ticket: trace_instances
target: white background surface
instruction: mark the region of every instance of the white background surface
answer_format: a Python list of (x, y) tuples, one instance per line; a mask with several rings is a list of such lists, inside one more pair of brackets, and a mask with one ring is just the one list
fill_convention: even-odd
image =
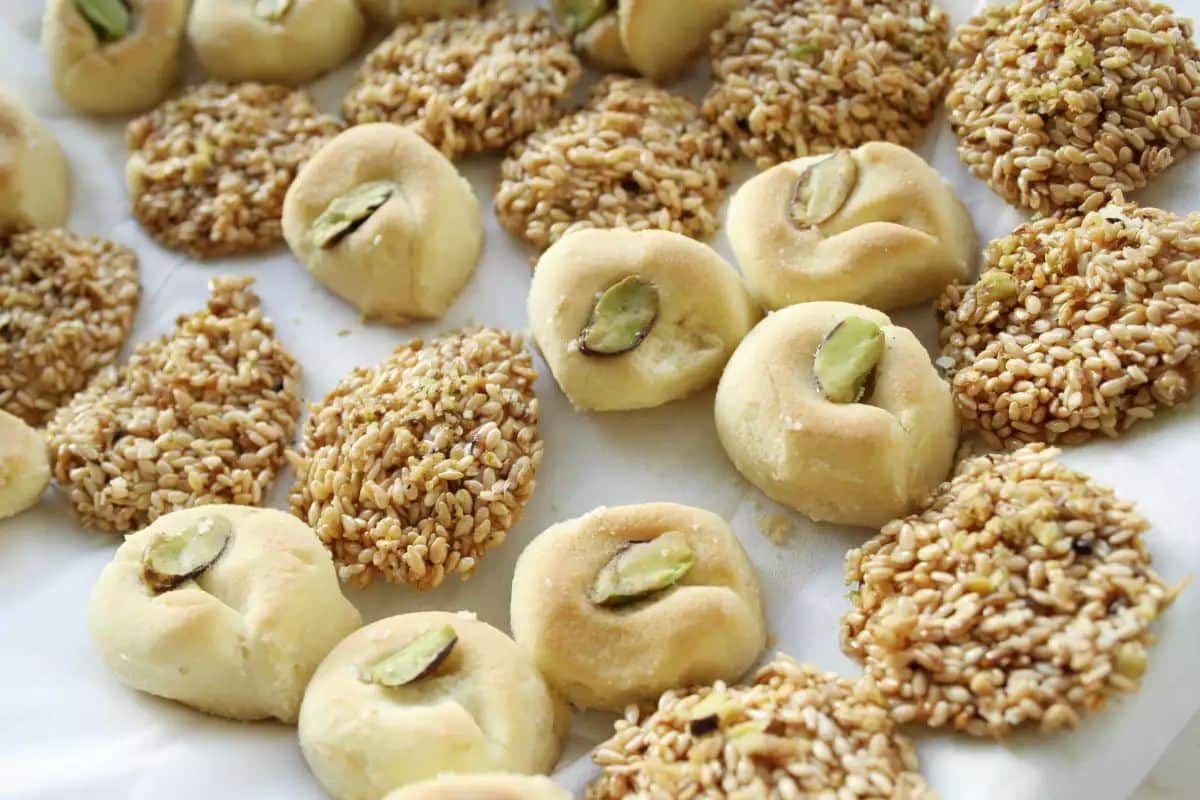
[[(37, 508), (0, 525), (0, 798), (115, 798), (322, 797), (301, 759), (293, 728), (271, 723), (242, 724), (215, 719), (120, 687), (96, 659), (85, 625), (89, 588), (118, 543), (115, 538), (79, 529), (65, 502), (49, 491)], [(507, 630), (509, 579), (521, 547), (548, 524), (601, 506), (665, 499), (702, 506), (731, 518), (760, 573), (776, 648), (851, 675), (860, 670), (837, 649), (837, 618), (847, 607), (841, 578), (843, 553), (871, 532), (811, 524), (794, 516), (795, 530), (783, 547), (767, 540), (758, 517), (778, 510), (736, 475), (719, 448), (711, 418), (712, 391), (646, 413), (574, 414), (539, 361), (546, 456), (532, 503), (504, 546), (488, 555), (470, 583), (451, 580), (430, 594), (382, 583), (350, 595), (368, 620), (423, 609), (466, 609)], [(282, 247), (252, 258), (198, 263), (152, 244), (129, 215), (122, 181), (124, 120), (98, 121), (74, 115), (54, 96), (37, 43), (41, 3), (36, 0), (0, 0), (0, 83), (32, 105), (60, 138), (72, 166), (72, 229), (126, 243), (139, 253), (143, 294), (131, 343), (168, 332), (175, 316), (203, 305), (210, 276), (251, 273), (282, 341), (303, 363), (306, 400), (317, 402), (351, 366), (377, 362), (405, 339), (476, 322), (524, 329), (530, 252), (498, 227), (490, 206), (498, 159), (468, 159), (461, 164), (483, 203), (489, 244), (478, 272), (444, 321), (402, 329), (360, 324), (355, 312), (316, 284)], [(1192, 587), (1161, 622), (1142, 691), (1085, 720), (1081, 731), (1046, 737), (1025, 733), (1001, 745), (954, 735), (917, 735), (924, 773), (946, 800), (986, 798), (1124, 799), (1141, 783), (1200, 705), (1200, 589)], [(1155, 526), (1148, 540), (1160, 571), (1169, 582), (1200, 571), (1200, 527), (1195, 508), (1195, 468), (1200, 455), (1200, 408), (1194, 407), (1137, 427), (1126, 439), (1071, 448), (1064, 458), (1135, 500)], [(944, 118), (932, 125), (921, 152), (959, 189), (984, 240), (1007, 232), (1022, 217), (959, 166)], [(1150, 798), (1195, 796), (1200, 726), (1194, 724), (1140, 796)], [(1180, 213), (1196, 209), (1200, 159), (1192, 155), (1136, 198)], [(585, 750), (609, 733), (611, 717), (578, 714), (559, 777), (575, 789), (590, 772)], [(333, 112), (350, 82), (346, 67), (313, 87), (323, 109)], [(894, 315), (932, 345), (937, 340), (933, 314), (925, 306)], [(285, 509), (289, 471), (275, 485), (271, 505)], [(974, 3), (942, 1), (960, 23)], [(1176, 0), (1181, 13), (1197, 16), (1200, 0)], [(706, 69), (680, 90), (699, 95)], [(715, 246), (729, 254), (722, 233)]]

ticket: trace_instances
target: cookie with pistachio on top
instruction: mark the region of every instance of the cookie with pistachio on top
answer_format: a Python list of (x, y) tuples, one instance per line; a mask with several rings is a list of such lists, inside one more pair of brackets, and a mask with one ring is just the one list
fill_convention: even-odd
[(0, 234), (29, 227), (50, 228), (65, 225), (69, 210), (69, 177), (68, 166), (58, 141), (41, 120), (16, 95), (0, 90)]
[(0, 409), (0, 520), (19, 514), (34, 505), (48, 484), (50, 475), (45, 443), (41, 435), (22, 419)]
[(477, 774), (451, 774), (413, 784), (389, 793), (383, 800), (571, 800), (572, 795), (545, 776), (502, 773), (481, 773)]

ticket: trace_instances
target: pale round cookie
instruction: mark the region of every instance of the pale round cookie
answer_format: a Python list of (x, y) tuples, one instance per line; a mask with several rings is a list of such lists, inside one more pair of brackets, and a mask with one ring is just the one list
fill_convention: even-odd
[(187, 23), (187, 38), (206, 74), (212, 78), (229, 82), (256, 81), (293, 85), (305, 83), (339, 65), (355, 52), (362, 40), (366, 25), (356, 0), (194, 0)]
[(362, 624), (359, 613), (342, 595), (332, 562), (311, 528), (282, 511), (227, 505), (208, 505), (166, 514), (146, 528), (127, 537), (101, 575), (92, 591), (88, 614), (89, 627), (103, 661), (122, 683), (138, 690), (177, 701), (210, 714), (240, 720), (275, 718), (289, 724), (296, 721), (305, 687), (322, 659), (336, 644)]
[(470, 185), (444, 156), (410, 129), (389, 122), (354, 126), (327, 143), (303, 167), (287, 193), (283, 207), (283, 234), (294, 255), (324, 286), (361, 310), (364, 317), (395, 323), (442, 317), (472, 274), (484, 245), (482, 214)]
[(50, 475), (45, 443), (40, 434), (21, 419), (0, 409), (0, 520), (20, 513), (35, 504), (47, 485)]
[(771, 314), (748, 334), (731, 358), (721, 378), (714, 401), (718, 437), (737, 470), (767, 496), (818, 521), (875, 527), (909, 512), (948, 476), (957, 447), (959, 426), (948, 384), (938, 375), (920, 341), (909, 330), (892, 324), (886, 315), (866, 307), (836, 301), (797, 304)]
[(388, 793), (384, 800), (571, 800), (572, 795), (548, 778), (540, 775), (522, 775), (501, 773), (447, 775), (411, 785)]
[[(104, 13), (90, 17), (84, 14), (77, 0), (46, 0), (41, 36), (42, 48), (50, 59), (51, 77), (56, 91), (70, 105), (82, 112), (102, 114), (126, 114), (141, 111), (159, 102), (176, 83), (180, 68), (180, 51), (187, 10), (187, 0), (125, 0), (121, 4), (127, 13)], [(93, 5), (108, 6), (113, 4), (102, 2)]]
[(139, 344), (121, 369), (106, 369), (51, 419), (46, 430), (55, 480), (85, 525), (114, 533), (141, 529), (169, 511), (212, 503), (260, 505), (283, 460), (300, 414), (300, 366), (274, 336), (274, 324), (264, 317), (258, 297), (248, 288), (254, 280), (246, 276), (212, 279), (207, 307), (179, 317), (171, 334)]
[(69, 209), (69, 181), (68, 166), (61, 148), (53, 134), (19, 98), (0, 89), (0, 232), (28, 227), (47, 228), (62, 226), (67, 220)]
[(389, 617), (362, 628), (337, 645), (321, 664), (308, 687), (300, 712), (299, 737), (304, 756), (318, 781), (335, 800), (377, 800), (392, 790), (446, 773), (543, 773), (554, 767), (569, 720), (567, 709), (551, 692), (529, 658), (510, 638), (468, 613), (424, 612)]
[(485, 0), (357, 0), (373, 24), (382, 28), (390, 29), (403, 21), (423, 17), (446, 16), (478, 9)]
[(139, 272), (134, 251), (99, 237), (84, 237), (58, 228), (0, 235), (0, 388), (0, 406), (36, 427), (44, 425), (53, 413), (87, 385), (102, 368), (114, 362), (132, 327), (139, 299)]
[(651, 702), (667, 689), (718, 680), (737, 681), (755, 661), (766, 644), (766, 631), (757, 576), (735, 533), (719, 515), (700, 509), (666, 502), (599, 509), (548, 528), (525, 547), (514, 571), (510, 617), (515, 640), (529, 653), (550, 685), (576, 707), (619, 712), (629, 704)]
[(443, 19), (421, 19), (402, 23), (368, 55), (342, 105), (342, 116), (353, 125), (387, 121), (410, 126), (449, 157), (502, 149), (555, 119), (557, 103), (568, 95), (580, 75), (580, 65), (564, 35), (556, 30), (547, 11), (512, 12), (490, 3), (477, 12)]
[(710, 247), (680, 234), (660, 230), (588, 229), (567, 235), (543, 254), (536, 267), (528, 299), (528, 318), (534, 339), (560, 387), (576, 408), (602, 411), (652, 407), (680, 398), (715, 382), (734, 348), (761, 316), (734, 269)]
[(955, 729), (996, 738), (1036, 724), (1044, 731), (1077, 727), (1082, 714), (1102, 709), (1112, 697), (1137, 690), (1148, 663), (1148, 648), (1155, 638), (1149, 629), (1187, 582), (1168, 588), (1154, 570), (1143, 537), (1149, 526), (1130, 503), (1115, 498), (1111, 490), (1053, 460), (1058, 451), (1033, 443), (1012, 453), (984, 455), (962, 462), (954, 479), (940, 488), (917, 514), (889, 522), (872, 540), (846, 554), (845, 575), (853, 608), (842, 617), (840, 635), (843, 651), (860, 662), (881, 691), (895, 721)]
[(752, 293), (764, 307), (775, 309), (813, 300), (842, 300), (885, 310), (927, 301), (949, 284), (964, 279), (976, 263), (977, 241), (971, 217), (948, 183), (918, 155), (898, 145), (876, 142), (826, 156), (812, 156), (780, 164), (753, 177), (732, 196), (726, 225), (731, 246)]

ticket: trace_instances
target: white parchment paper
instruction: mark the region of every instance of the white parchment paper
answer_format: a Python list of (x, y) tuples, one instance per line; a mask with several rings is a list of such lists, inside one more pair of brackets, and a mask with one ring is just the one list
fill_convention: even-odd
[[(0, 798), (318, 798), (323, 795), (302, 760), (292, 727), (268, 723), (242, 724), (220, 720), (120, 687), (97, 661), (86, 628), (85, 612), (90, 588), (118, 541), (80, 529), (64, 501), (50, 490), (36, 509), (0, 524)], [(594, 415), (573, 412), (539, 361), (546, 456), (536, 492), (521, 523), (467, 584), (453, 580), (426, 595), (383, 583), (350, 595), (368, 621), (420, 609), (467, 609), (507, 631), (510, 577), (521, 547), (546, 526), (600, 506), (666, 499), (706, 507), (731, 519), (760, 573), (776, 648), (829, 669), (859, 673), (837, 647), (837, 618), (846, 608), (841, 557), (871, 531), (816, 525), (789, 513), (795, 530), (782, 546), (770, 542), (759, 525), (763, 515), (784, 513), (738, 477), (718, 444), (711, 415), (712, 391), (651, 411)], [(41, 0), (0, 0), (0, 84), (22, 97), (46, 120), (65, 148), (72, 169), (72, 229), (124, 242), (139, 253), (143, 292), (132, 343), (168, 332), (176, 315), (202, 306), (212, 275), (251, 274), (283, 341), (303, 364), (306, 400), (318, 401), (351, 366), (376, 363), (402, 341), (475, 322), (524, 329), (531, 252), (500, 229), (490, 208), (498, 158), (475, 158), (461, 162), (485, 209), (488, 243), (477, 273), (444, 321), (401, 329), (361, 324), (352, 308), (332, 297), (302, 270), (283, 246), (257, 257), (198, 263), (152, 244), (131, 218), (122, 184), (124, 120), (95, 120), (74, 114), (54, 96), (38, 45)], [(1200, 705), (1200, 588), (1185, 592), (1160, 625), (1142, 691), (1085, 720), (1081, 731), (1053, 736), (1023, 735), (1001, 744), (915, 730), (924, 773), (946, 799), (1059, 800), (1125, 798), (1137, 787)], [(1200, 530), (1195, 475), (1200, 463), (1200, 404), (1140, 426), (1123, 440), (1071, 448), (1063, 458), (1131, 497), (1154, 525), (1148, 542), (1161, 572), (1169, 582), (1200, 571)], [(983, 240), (1006, 233), (1023, 217), (960, 167), (945, 119), (933, 123), (920, 152), (953, 182), (970, 209)], [(1191, 156), (1162, 176), (1136, 199), (1180, 213), (1199, 209), (1200, 158)], [(579, 790), (592, 772), (586, 751), (611, 731), (611, 716), (578, 713), (558, 775), (563, 784)], [(349, 66), (312, 87), (324, 110), (335, 111), (352, 75)], [(933, 346), (937, 335), (931, 310), (923, 306), (892, 315)], [(708, 77), (702, 65), (679, 89), (698, 97)], [(942, 0), (958, 23), (968, 16), (973, 0)], [(271, 505), (284, 509), (289, 472), (274, 486)], [(1174, 0), (1182, 14), (1200, 14), (1200, 0)], [(713, 243), (729, 257), (723, 233)], [(752, 171), (743, 163), (738, 183)]]

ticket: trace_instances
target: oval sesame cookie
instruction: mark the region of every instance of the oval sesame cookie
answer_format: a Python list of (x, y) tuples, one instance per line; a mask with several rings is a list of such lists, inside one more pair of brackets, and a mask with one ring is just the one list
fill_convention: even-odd
[(634, 705), (616, 725), (616, 735), (597, 747), (592, 756), (603, 772), (587, 790), (587, 800), (616, 800), (620, 798), (759, 798), (844, 797), (898, 800), (932, 800), (935, 796), (918, 771), (917, 755), (910, 741), (894, 729), (878, 690), (870, 680), (852, 681), (781, 655), (757, 672), (748, 685), (728, 686), (719, 682), (710, 687), (664, 692), (654, 710), (646, 715)]
[(933, 495), (925, 511), (887, 524), (875, 538), (846, 555), (845, 579), (857, 587), (851, 594), (853, 609), (842, 617), (840, 635), (844, 651), (861, 662), (889, 703), (893, 720), (959, 729), (975, 735), (1001, 736), (1024, 724), (1039, 724), (1044, 731), (1077, 726), (1080, 714), (1101, 709), (1112, 695), (1137, 689), (1153, 637), (1148, 628), (1179, 591), (1168, 588), (1151, 568), (1151, 558), (1141, 538), (1148, 523), (1108, 489), (1053, 460), (1056, 451), (1038, 443), (1014, 452), (965, 460), (956, 476)]
[(98, 237), (83, 237), (60, 229), (32, 230), (0, 237), (0, 407), (36, 427), (44, 423), (103, 367), (114, 361), (129, 334), (139, 300), (138, 260), (132, 250)]
[(298, 478), (289, 495), (293, 512), (313, 526), (333, 555), (343, 580), (363, 587), (377, 576), (423, 590), (438, 587), (447, 575), (470, 578), (486, 550), (502, 543), (532, 494), (544, 447), (538, 430), (539, 406), (533, 387), (537, 375), (518, 335), (486, 327), (449, 333), (427, 342), (418, 338), (402, 346), (378, 366), (351, 371), (310, 413), (299, 453), (289, 454)]
[(1131, 191), (1141, 187), (1186, 151), (1200, 148), (1200, 69), (1191, 20), (1175, 16), (1169, 7), (1151, 0), (1069, 0), (1051, 3), (1040, 0), (1025, 1), (991, 6), (957, 30), (950, 51), (956, 62), (946, 103), (962, 161), (1004, 199), (1043, 212), (1066, 207), (1099, 208), (1114, 190)]
[(352, 124), (391, 122), (409, 125), (448, 157), (501, 149), (552, 120), (557, 115), (556, 104), (568, 94), (580, 76), (580, 65), (566, 37), (555, 28), (549, 14), (542, 10), (517, 14), (492, 5), (478, 12), (441, 19), (422, 19), (402, 23), (368, 55), (342, 105), (343, 116)]
[(881, 140), (909, 147), (916, 145), (936, 111), (949, 74), (946, 52), (949, 29), (949, 16), (929, 0), (752, 0), (712, 35), (710, 56), (715, 83), (704, 101), (704, 110), (761, 170), (783, 161)]
[(261, 250), (282, 240), (281, 215), (284, 196), (302, 163), (343, 127), (336, 119), (320, 114), (307, 92), (281, 86), (253, 83), (234, 84), (208, 83), (192, 88), (130, 123), (125, 134), (129, 158), (124, 173), (134, 215), (149, 235), (164, 245), (200, 259)]
[(594, 86), (584, 107), (513, 146), (501, 165), (501, 179), (495, 195), (496, 213), (503, 227), (543, 250), (567, 233), (582, 228), (664, 229), (701, 239), (709, 238), (718, 227), (717, 210), (728, 182), (731, 152), (720, 131), (703, 119), (694, 103), (639, 79), (609, 76)]
[(259, 506), (280, 465), (300, 412), (299, 366), (274, 337), (274, 325), (264, 317), (248, 277), (230, 277), (211, 280), (207, 307), (179, 317), (171, 334), (138, 345), (126, 366), (107, 370), (56, 414), (46, 429), (54, 477), (85, 524), (110, 532), (126, 532), (142, 528), (169, 511), (212, 503)]
[(1011, 234), (988, 244), (979, 283), (948, 286), (936, 305), (941, 318), (942, 357), (935, 362), (947, 372), (962, 417), (993, 446), (1016, 447), (1027, 441), (1078, 443), (1094, 435), (1117, 436), (1158, 409), (1186, 403), (1195, 392), (1200, 371), (1200, 213), (1181, 217), (1161, 210), (1125, 203), (1119, 196), (1103, 208), (1086, 214), (1065, 213), (1021, 225)]

